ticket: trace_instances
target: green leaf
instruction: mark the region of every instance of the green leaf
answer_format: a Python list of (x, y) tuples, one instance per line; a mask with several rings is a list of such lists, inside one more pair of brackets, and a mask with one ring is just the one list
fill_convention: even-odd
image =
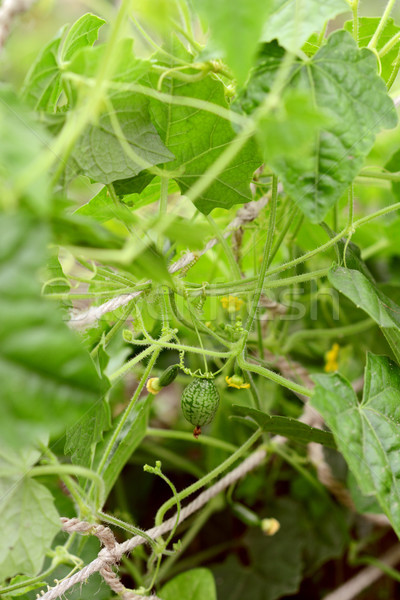
[(333, 436), (328, 432), (311, 427), (293, 418), (280, 416), (271, 416), (261, 411), (240, 405), (233, 405), (232, 410), (235, 415), (249, 418), (254, 421), (265, 431), (277, 435), (281, 435), (299, 443), (306, 444), (311, 442), (315, 442), (331, 448), (336, 448)]
[[(135, 177), (149, 167), (173, 160), (174, 156), (163, 144), (150, 118), (147, 98), (136, 93), (119, 92), (111, 87), (108, 94), (108, 103), (104, 102), (104, 109), (95, 122), (89, 125), (78, 139), (68, 165), (67, 178), (83, 173), (94, 181), (106, 184)], [(112, 80), (120, 84), (125, 82), (134, 83), (149, 70), (149, 62), (136, 58), (133, 52), (133, 39), (123, 39), (119, 41), (117, 54), (119, 62), (115, 65)], [(95, 78), (102, 63), (107, 46), (103, 44), (93, 48), (86, 47), (76, 54), (69, 67), (69, 71), (88, 78)], [(69, 81), (74, 99), (81, 88), (73, 88), (73, 83)]]
[(355, 477), (351, 471), (348, 471), (347, 482), (347, 486), (357, 511), (357, 512), (362, 513), (369, 513), (382, 514), (382, 510), (379, 504), (374, 496), (369, 496), (363, 495)]
[(62, 40), (68, 27), (63, 27), (54, 39), (47, 44), (33, 63), (25, 79), (22, 91), (23, 97), (33, 109), (54, 112), (62, 90), (62, 82), (61, 78), (64, 67), (63, 63), (70, 61), (76, 52), (87, 46), (92, 46), (97, 39), (99, 28), (106, 22), (95, 15), (88, 13), (77, 20), (71, 27), (62, 45)]
[[(70, 168), (74, 175), (81, 174), (88, 176), (92, 181), (100, 182), (105, 184), (135, 176), (147, 167), (173, 160), (173, 155), (163, 144), (150, 119), (146, 99), (136, 94), (125, 93), (113, 97), (112, 101), (113, 109), (111, 113), (105, 112), (99, 116), (97, 124), (88, 126), (77, 142), (73, 152)], [(146, 167), (130, 158), (126, 153), (119, 134), (115, 131), (111, 120), (113, 116), (117, 119), (128, 147), (146, 163)]]
[(228, 64), (232, 69), (239, 84), (244, 82), (252, 65), (256, 52), (265, 19), (274, 0), (236, 0), (234, 8), (229, 0), (220, 0), (216, 3), (212, 0), (195, 0), (194, 5), (209, 24), (211, 29), (212, 42), (222, 50)]
[[(397, 360), (400, 365), (400, 306), (397, 304), (377, 287), (372, 277), (368, 277), (368, 271), (361, 272), (355, 269), (351, 269), (335, 266), (328, 272), (328, 278), (331, 284), (339, 291), (351, 300), (359, 308), (365, 311), (381, 328)], [(363, 264), (361, 260), (359, 262)]]
[[(336, 31), (329, 37), (326, 44), (310, 59), (299, 61), (294, 65), (285, 95), (295, 92), (309, 95), (318, 111), (329, 117), (329, 124), (323, 124), (313, 143), (312, 151), (303, 156), (273, 156), (277, 139), (272, 139), (270, 153), (268, 137), (262, 143), (266, 160), (281, 178), (286, 191), (298, 205), (305, 215), (315, 222), (321, 221), (329, 210), (339, 199), (357, 174), (374, 143), (376, 133), (383, 128), (390, 128), (396, 126), (397, 118), (393, 103), (387, 93), (386, 86), (377, 73), (376, 58), (368, 49), (359, 49), (348, 32)], [(264, 48), (250, 82), (240, 98), (240, 104), (246, 112), (252, 112), (270, 91), (281, 61), (282, 51), (273, 43)], [(285, 126), (287, 131), (291, 124), (290, 114)], [(298, 128), (298, 118), (295, 113), (294, 125)], [(308, 115), (310, 104), (305, 104)]]
[(357, 270), (334, 266), (329, 272), (328, 277), (333, 286), (355, 303), (357, 307), (365, 311), (376, 323), (382, 327), (395, 328), (400, 329), (400, 307), (378, 289), (373, 281)]
[[(113, 445), (112, 451), (108, 457), (101, 474), (105, 484), (106, 498), (123, 468), (135, 450), (139, 445), (145, 436), (153, 397), (150, 393), (139, 399), (133, 410), (131, 411), (118, 436)], [(103, 443), (98, 446), (97, 451), (98, 457), (102, 456), (121, 418), (123, 418), (124, 412), (116, 422), (114, 426), (108, 433), (105, 438)]]
[(321, 414), (332, 431), (338, 446), (356, 479), (364, 495), (375, 495), (383, 510), (391, 522), (396, 533), (400, 538), (400, 515), (399, 511), (400, 495), (399, 481), (400, 477), (400, 468), (398, 459), (400, 447), (400, 437), (398, 427), (400, 416), (400, 369), (396, 364), (386, 357), (368, 354), (365, 375), (363, 398), (360, 403), (349, 382), (340, 375), (313, 375), (316, 385), (311, 403)]
[(32, 218), (22, 215), (0, 216), (0, 237), (2, 241), (0, 256), (0, 310), (2, 317), (0, 327), (0, 378), (2, 382), (2, 418), (0, 422), (0, 437), (11, 445), (24, 445), (35, 439), (43, 432), (59, 436), (67, 426), (71, 425), (102, 396), (105, 390), (105, 382), (99, 378), (89, 355), (76, 335), (64, 324), (56, 307), (40, 295), (40, 285), (35, 275), (46, 259), (47, 229)]
[(66, 277), (63, 271), (57, 255), (55, 252), (49, 258), (47, 265), (47, 277), (43, 291), (43, 293), (50, 294), (62, 293), (66, 293), (70, 291), (70, 287), (69, 282)]
[(323, 27), (326, 21), (334, 18), (340, 14), (349, 11), (349, 7), (345, 0), (325, 0), (322, 2), (319, 0), (272, 0), (272, 4), (263, 29), (262, 40), (267, 42), (277, 39), (282, 47), (290, 51), (295, 52), (300, 49), (303, 45), (314, 32), (319, 32)]
[(212, 573), (209, 569), (203, 568), (196, 568), (180, 574), (164, 585), (159, 593), (161, 600), (216, 600), (216, 590), (214, 578)]
[(61, 41), (67, 27), (63, 27), (54, 39), (47, 44), (33, 63), (24, 80), (22, 91), (22, 96), (25, 101), (36, 110), (42, 110), (52, 112), (55, 108), (62, 89), (60, 71), (58, 60), (58, 54), (60, 49)]
[(66, 454), (70, 454), (73, 463), (87, 467), (91, 467), (92, 457), (94, 453), (97, 443), (103, 440), (103, 433), (111, 427), (110, 416), (110, 409), (108, 404), (104, 399), (94, 405), (82, 418), (67, 431), (66, 438), (66, 442), (64, 450)]
[(86, 217), (91, 217), (100, 223), (104, 223), (112, 219), (118, 219), (125, 223), (133, 222), (134, 220), (130, 212), (126, 206), (121, 203), (118, 206), (110, 196), (106, 186), (105, 186), (87, 203), (82, 206), (75, 211), (74, 215), (82, 215)]
[(71, 60), (75, 53), (82, 48), (93, 46), (97, 39), (99, 30), (105, 22), (104, 20), (90, 13), (87, 13), (78, 19), (71, 27), (65, 39), (60, 56), (62, 61), (65, 62)]
[[(198, 109), (164, 103), (151, 99), (150, 104), (151, 117), (167, 147), (175, 156), (175, 161), (168, 164), (168, 169), (183, 171), (174, 177), (183, 195), (206, 172), (235, 138), (235, 134), (230, 123), (220, 116)], [(253, 140), (249, 140), (231, 162), (195, 201), (195, 205), (202, 213), (207, 214), (217, 207), (228, 209), (235, 204), (251, 201), (250, 183), (254, 172), (260, 165), (262, 161), (258, 156), (257, 148)], [(195, 83), (187, 83), (171, 78), (164, 78), (163, 91), (173, 95), (192, 97), (210, 102), (228, 109), (224, 94), (224, 85), (213, 77), (209, 76)], [(152, 84), (156, 85), (156, 79)]]
[(326, 113), (314, 106), (309, 94), (293, 89), (290, 94), (285, 94), (277, 107), (260, 119), (257, 134), (260, 145), (264, 148), (270, 162), (283, 157), (297, 157), (311, 154), (314, 148), (315, 138), (319, 133), (322, 126), (327, 126), (330, 120)]
[[(366, 47), (372, 38), (381, 20), (381, 17), (360, 17), (358, 20), (358, 45), (361, 47)], [(397, 56), (399, 49), (398, 43), (393, 48), (382, 57), (379, 58), (381, 70), (381, 75), (386, 84), (392, 75), (393, 67), (393, 63)], [(376, 49), (379, 52), (386, 43), (400, 31), (400, 28), (395, 24), (393, 19), (389, 18), (386, 23), (384, 28), (381, 32), (377, 42)], [(344, 23), (343, 28), (353, 34), (353, 19)]]
[(60, 530), (60, 521), (51, 495), (45, 487), (29, 477), (29, 470), (39, 458), (39, 452), (32, 450), (17, 453), (3, 444), (0, 450), (0, 517), (2, 524), (2, 531), (3, 541), (0, 548), (0, 581), (18, 574), (34, 576), (41, 570), (47, 552), (55, 535)]
[[(121, 201), (128, 205), (131, 209), (136, 210), (142, 207), (159, 201), (161, 192), (161, 177), (154, 177), (151, 175), (146, 184), (141, 190), (138, 181), (141, 176), (141, 174), (135, 178), (129, 180), (125, 180), (124, 185), (120, 186), (120, 182), (115, 182), (114, 186), (116, 191), (126, 190), (122, 193), (126, 194), (121, 197)], [(168, 195), (179, 194), (180, 192), (178, 185), (173, 179), (168, 179)]]

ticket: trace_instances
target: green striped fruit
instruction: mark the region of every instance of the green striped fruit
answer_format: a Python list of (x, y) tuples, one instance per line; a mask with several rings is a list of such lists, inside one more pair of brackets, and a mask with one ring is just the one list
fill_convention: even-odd
[(160, 375), (159, 380), (159, 385), (161, 388), (170, 385), (176, 378), (178, 374), (179, 370), (179, 365), (171, 365)]
[(202, 379), (196, 378), (183, 390), (181, 401), (181, 406), (184, 417), (195, 427), (194, 434), (196, 438), (201, 432), (201, 426), (205, 425), (211, 422), (219, 406), (219, 395), (216, 387), (213, 381), (208, 379)]

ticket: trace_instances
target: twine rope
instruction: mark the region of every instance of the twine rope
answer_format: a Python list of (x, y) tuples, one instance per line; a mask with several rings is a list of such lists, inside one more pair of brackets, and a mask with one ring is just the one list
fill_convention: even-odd
[[(104, 546), (100, 551), (97, 558), (76, 573), (60, 582), (53, 588), (38, 597), (42, 600), (53, 600), (60, 597), (69, 589), (78, 583), (85, 582), (94, 572), (99, 572), (110, 588), (125, 600), (138, 600), (144, 598), (124, 587), (119, 578), (111, 567), (116, 565), (124, 554), (130, 552), (136, 547), (146, 542), (144, 537), (137, 535), (121, 543), (117, 542), (111, 530), (106, 526), (88, 523), (75, 518), (71, 519), (61, 518), (62, 530), (68, 533), (76, 532), (82, 534), (94, 534)], [(210, 501), (215, 496), (256, 467), (266, 458), (266, 449), (260, 448), (251, 454), (233, 470), (228, 473), (211, 487), (200, 494), (190, 503), (181, 510), (178, 523), (179, 524)], [(172, 530), (177, 522), (177, 513), (160, 525), (145, 532), (148, 537), (155, 539)], [(149, 596), (150, 600), (158, 600), (156, 596)]]

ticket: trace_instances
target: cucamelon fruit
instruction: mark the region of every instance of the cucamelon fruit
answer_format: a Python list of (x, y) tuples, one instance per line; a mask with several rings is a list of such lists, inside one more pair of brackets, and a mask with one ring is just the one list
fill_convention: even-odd
[(211, 422), (219, 406), (219, 396), (218, 391), (213, 381), (209, 379), (204, 379), (196, 378), (183, 390), (181, 401), (181, 406), (184, 417), (195, 427), (193, 434), (196, 438), (201, 434), (201, 426), (205, 425)]

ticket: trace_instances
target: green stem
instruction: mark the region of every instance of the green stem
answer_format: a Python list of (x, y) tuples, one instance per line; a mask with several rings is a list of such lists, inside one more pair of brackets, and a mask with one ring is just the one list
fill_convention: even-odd
[[(117, 320), (107, 333), (104, 338), (104, 348), (106, 348), (112, 338), (120, 329), (124, 325), (130, 314), (135, 304), (136, 300), (137, 299), (133, 299), (126, 307), (121, 318)], [(90, 353), (93, 359), (97, 354), (99, 349), (103, 342), (100, 340), (98, 344), (94, 347)]]
[[(174, 470), (180, 470), (189, 474), (196, 478), (201, 478), (204, 474), (204, 469), (201, 469), (195, 462), (168, 448), (157, 444), (142, 442), (141, 449), (146, 456), (148, 454), (154, 456), (163, 462), (173, 466)], [(135, 459), (134, 455), (133, 459)]]
[[(231, 347), (231, 343), (207, 327), (198, 319), (194, 313), (191, 313), (191, 318), (195, 321), (198, 328), (204, 333), (212, 337), (225, 347)], [(187, 328), (191, 330), (195, 331), (194, 325), (185, 319), (178, 309), (173, 292), (171, 292), (169, 296), (172, 311), (177, 321)]]
[(146, 435), (153, 437), (157, 437), (173, 439), (178, 439), (198, 444), (219, 448), (228, 452), (236, 452), (237, 447), (225, 441), (202, 434), (197, 440), (194, 438), (192, 433), (165, 429), (151, 428), (147, 428)]
[[(166, 216), (167, 212), (168, 204), (168, 192), (169, 180), (166, 176), (161, 178), (160, 189), (159, 214), (160, 220)], [(158, 238), (158, 248), (162, 254), (163, 240), (163, 236), (160, 231)]]
[[(192, 346), (186, 346), (188, 345), (170, 343), (159, 340), (154, 343), (151, 348), (154, 349), (155, 346), (159, 346), (163, 348), (167, 348), (175, 350), (189, 352), (214, 357), (221, 358), (225, 358), (230, 357), (233, 351), (229, 352), (222, 352), (218, 351), (206, 350)], [(131, 344), (140, 345), (145, 345), (149, 343), (144, 340), (132, 340)], [(130, 363), (128, 363), (119, 370), (120, 372), (123, 368), (125, 373), (126, 369), (127, 371), (126, 365)], [(140, 362), (136, 359), (141, 355), (139, 355), (130, 361)], [(113, 380), (117, 377), (115, 376), (112, 380)], [(142, 354), (147, 351), (143, 351)], [(146, 355), (149, 353), (148, 350)]]
[(30, 586), (41, 582), (53, 572), (56, 570), (60, 563), (56, 558), (52, 562), (49, 568), (37, 576), (25, 580), (6, 587), (0, 588), (0, 594), (8, 594), (22, 588)]
[(285, 238), (287, 233), (297, 216), (298, 212), (298, 208), (294, 205), (291, 211), (290, 211), (286, 222), (275, 243), (270, 255), (270, 264), (275, 257)]
[[(212, 481), (231, 466), (234, 463), (247, 452), (247, 451), (262, 434), (262, 430), (257, 430), (253, 435), (228, 458), (209, 473), (177, 494), (179, 501), (181, 501), (189, 496)], [(171, 508), (173, 507), (176, 502), (176, 498), (171, 498), (161, 506), (157, 513), (155, 521), (156, 526), (159, 526), (163, 521), (165, 513)]]
[(160, 580), (164, 579), (166, 575), (176, 561), (186, 548), (190, 545), (216, 509), (216, 500), (214, 497), (196, 517), (192, 523), (190, 528), (181, 541), (179, 554), (175, 553), (166, 559), (160, 569), (158, 575)]
[(128, 572), (132, 578), (135, 583), (135, 586), (140, 587), (138, 586), (143, 586), (143, 578), (141, 573), (139, 569), (134, 562), (124, 555), (122, 558), (122, 562), (125, 568)]
[(381, 58), (391, 50), (400, 40), (400, 32), (399, 32), (389, 40), (381, 49), (378, 54), (379, 54), (380, 59)]
[(366, 331), (376, 325), (373, 320), (368, 318), (353, 324), (331, 329), (317, 329), (301, 330), (294, 333), (290, 336), (281, 351), (284, 354), (288, 353), (298, 342), (306, 339), (325, 338), (339, 338), (349, 336)]
[[(228, 121), (244, 127), (249, 123), (249, 119), (241, 115), (214, 103), (199, 99), (183, 96), (175, 96), (162, 92), (157, 91), (147, 86), (131, 83), (124, 83), (113, 81), (108, 81), (107, 84), (110, 90), (114, 90), (124, 92), (130, 92), (143, 95), (152, 98), (168, 105), (169, 104), (193, 108), (214, 114)], [(88, 78), (72, 73), (68, 73), (64, 76), (78, 83), (87, 85), (95, 88), (96, 80), (92, 78)]]
[(399, 48), (396, 59), (393, 61), (392, 66), (393, 66), (391, 74), (387, 82), (387, 87), (388, 91), (390, 90), (397, 77), (400, 67), (400, 50)]
[(379, 24), (375, 32), (368, 45), (368, 49), (375, 49), (378, 41), (385, 27), (390, 16), (390, 14), (395, 4), (396, 0), (388, 0), (387, 4)]
[(225, 252), (227, 258), (234, 278), (239, 279), (241, 278), (241, 273), (238, 265), (236, 261), (231, 248), (222, 232), (215, 222), (213, 218), (208, 214), (206, 217), (213, 230), (215, 236), (216, 236)]
[(348, 223), (348, 227), (351, 228), (353, 227), (354, 211), (354, 187), (352, 183), (349, 188), (348, 197), (349, 202)]
[(384, 180), (396, 182), (400, 182), (400, 171), (396, 172), (387, 172), (378, 170), (374, 171), (373, 168), (366, 167), (359, 172), (359, 177), (371, 178)]
[(157, 543), (141, 529), (130, 524), (104, 512), (99, 510), (96, 514), (98, 518), (102, 521), (116, 526), (134, 535), (138, 535), (144, 538), (153, 549), (155, 550), (159, 549)]
[(105, 486), (103, 481), (99, 474), (87, 468), (77, 465), (57, 464), (59, 465), (54, 465), (34, 466), (29, 472), (29, 477), (34, 477), (46, 475), (64, 475), (64, 474), (84, 477), (92, 481), (98, 488), (98, 498), (99, 502), (104, 501), (105, 495)]
[[(119, 369), (109, 376), (109, 380), (113, 383), (122, 376), (128, 371), (135, 365), (143, 360), (147, 356), (155, 352), (160, 353), (161, 349), (166, 342), (166, 340), (173, 338), (173, 334), (169, 334), (164, 336), (147, 348), (140, 353), (129, 361), (120, 367)], [(131, 343), (137, 343), (136, 341)]]
[(379, 569), (384, 573), (396, 581), (400, 582), (400, 572), (390, 566), (384, 562), (380, 560), (375, 557), (370, 556), (361, 557), (356, 559), (353, 564), (358, 565), (371, 565)]
[(318, 47), (320, 47), (322, 45), (323, 39), (324, 39), (328, 23), (328, 20), (326, 20), (319, 34), (317, 42)]
[(398, 210), (400, 210), (400, 202), (394, 204), (384, 208), (364, 217), (357, 220), (353, 223), (353, 228), (356, 229), (362, 225), (374, 219)]
[(142, 377), (138, 384), (134, 394), (116, 428), (105, 450), (97, 469), (98, 474), (102, 473), (108, 461), (112, 455), (122, 430), (125, 424), (129, 418), (131, 413), (135, 408), (136, 403), (148, 377), (161, 351), (161, 348), (150, 348), (148, 354), (152, 352), (153, 353), (146, 367)]
[(351, 6), (353, 17), (353, 35), (354, 39), (358, 45), (359, 39), (359, 25), (358, 10), (359, 0), (353, 0), (352, 4), (351, 2)]
[(302, 274), (276, 280), (268, 281), (264, 282), (263, 290), (264, 290), (282, 287), (317, 279), (324, 277), (329, 273), (330, 267), (325, 267), (327, 268), (317, 270)]
[(241, 350), (243, 351), (248, 337), (253, 325), (255, 319), (263, 289), (267, 270), (270, 264), (270, 259), (275, 229), (276, 215), (278, 192), (278, 182), (277, 177), (273, 174), (272, 184), (272, 188), (270, 204), (270, 216), (267, 237), (264, 248), (262, 264), (258, 278), (257, 285), (253, 298), (245, 328), (245, 333), (242, 339), (241, 346)]
[(309, 397), (311, 397), (312, 393), (310, 389), (303, 386), (299, 385), (268, 369), (259, 365), (254, 364), (248, 362), (239, 356), (238, 361), (239, 366), (244, 370), (247, 370), (258, 374), (296, 393)]
[(179, 63), (183, 65), (191, 65), (184, 60), (180, 58), (175, 56), (161, 47), (160, 45), (155, 42), (139, 23), (135, 17), (131, 14), (131, 18), (134, 25), (138, 30), (142, 36), (147, 42), (150, 46), (154, 48), (157, 52), (162, 54), (173, 60), (174, 62)]
[(306, 261), (314, 256), (319, 254), (332, 247), (345, 236), (348, 232), (347, 227), (339, 233), (334, 237), (324, 244), (313, 250), (306, 253), (299, 257), (288, 262), (268, 270), (267, 275), (268, 276), (293, 268), (293, 267)]
[[(263, 330), (261, 320), (257, 318), (256, 323), (257, 338), (258, 350), (259, 356), (264, 360), (264, 351)], [(258, 268), (258, 259), (257, 244), (255, 240), (253, 250), (253, 268), (255, 274)], [(251, 395), (252, 399), (253, 397), (252, 393)]]

